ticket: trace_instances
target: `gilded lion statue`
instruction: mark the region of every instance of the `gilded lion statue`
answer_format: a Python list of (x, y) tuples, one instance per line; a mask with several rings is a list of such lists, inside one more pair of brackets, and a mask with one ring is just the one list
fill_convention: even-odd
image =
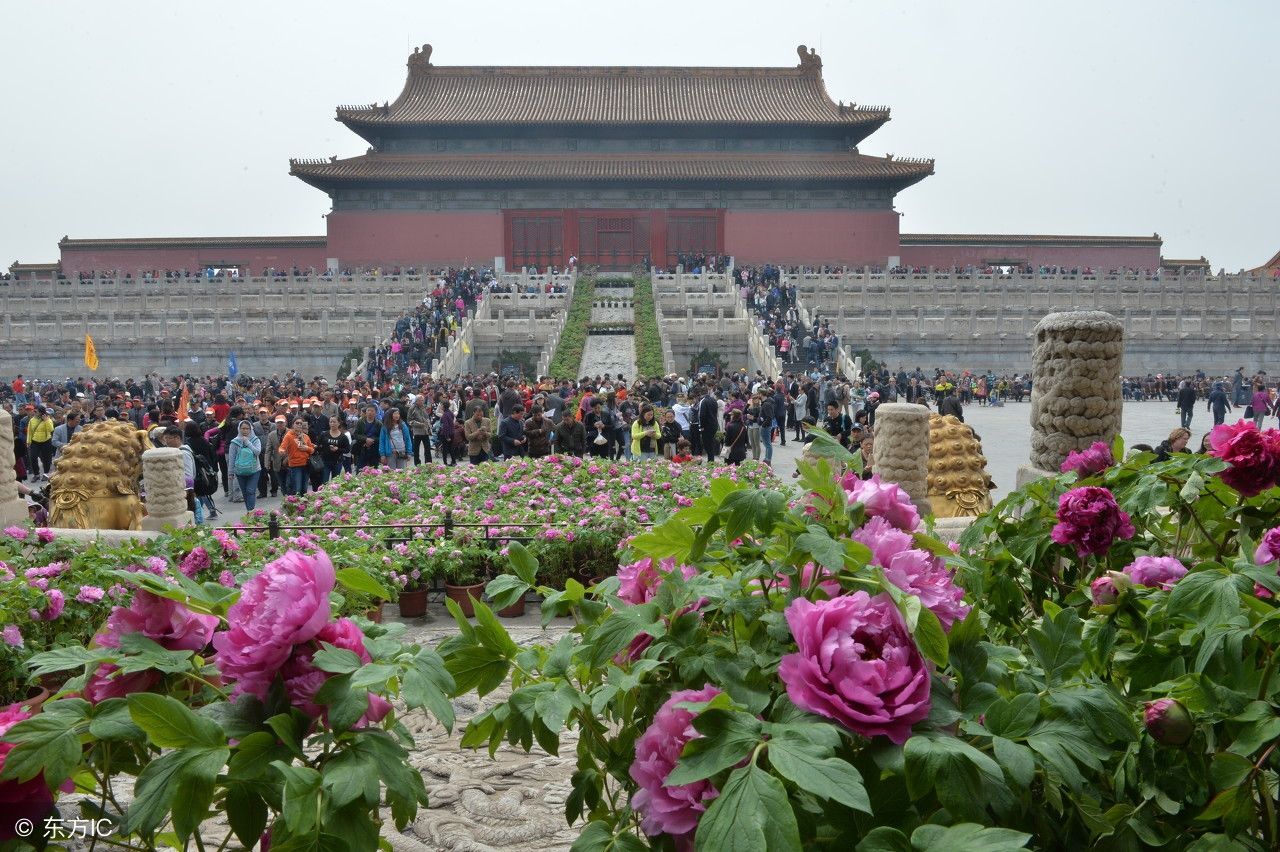
[(142, 452), (153, 448), (147, 433), (126, 422), (108, 421), (87, 426), (75, 434), (59, 455), (50, 482), (50, 526), (83, 529), (140, 530), (144, 511), (139, 492)]
[(927, 496), (935, 516), (939, 518), (960, 517), (975, 517), (992, 508), (990, 492), (995, 486), (986, 469), (986, 460), (980, 442), (972, 429), (953, 416), (942, 416), (935, 413), (930, 415), (929, 450), (927, 473)]

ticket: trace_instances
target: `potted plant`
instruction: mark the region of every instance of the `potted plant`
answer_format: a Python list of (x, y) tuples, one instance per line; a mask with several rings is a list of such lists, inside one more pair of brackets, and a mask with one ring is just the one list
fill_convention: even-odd
[(446, 596), (457, 603), (466, 617), (474, 616), (473, 599), (481, 598), (484, 587), (481, 570), (488, 558), (488, 551), (480, 547), (470, 546), (460, 550), (453, 551), (454, 560), (449, 567), (445, 584)]

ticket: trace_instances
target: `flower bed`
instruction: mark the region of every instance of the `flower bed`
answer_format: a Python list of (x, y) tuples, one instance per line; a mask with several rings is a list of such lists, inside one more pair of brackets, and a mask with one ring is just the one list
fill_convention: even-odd
[(586, 345), (587, 327), (590, 322), (595, 289), (595, 279), (590, 273), (580, 273), (576, 280), (565, 323), (560, 334), (555, 352), (548, 366), (549, 374), (557, 380), (564, 378), (576, 379)]
[(635, 337), (634, 341), (637, 376), (648, 378), (660, 376), (664, 373), (662, 346), (658, 328), (651, 276), (641, 275), (636, 277), (634, 284), (633, 308)]

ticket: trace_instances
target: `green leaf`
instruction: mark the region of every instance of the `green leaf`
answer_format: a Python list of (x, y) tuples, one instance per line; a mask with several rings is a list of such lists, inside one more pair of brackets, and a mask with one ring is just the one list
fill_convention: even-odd
[(306, 756), (301, 747), (303, 734), (305, 730), (291, 713), (282, 713), (267, 719), (267, 725), (276, 733), (280, 740), (290, 751), (295, 757), (306, 760)]
[(1227, 752), (1214, 754), (1211, 767), (1211, 775), (1213, 780), (1214, 788), (1220, 790), (1240, 785), (1254, 768), (1251, 761), (1240, 755)]
[(762, 489), (741, 489), (730, 494), (722, 501), (718, 514), (723, 520), (725, 537), (731, 541), (740, 537), (754, 526), (757, 530), (766, 535), (771, 533), (786, 507), (787, 497), (782, 491)]
[(1052, 615), (1047, 610), (1038, 627), (1028, 631), (1027, 640), (1044, 671), (1046, 680), (1051, 685), (1060, 683), (1067, 677), (1075, 673), (1084, 660), (1084, 653), (1081, 642), (1083, 623), (1073, 608), (1065, 608)]
[(1242, 612), (1241, 595), (1251, 593), (1252, 586), (1248, 578), (1239, 574), (1234, 574), (1223, 568), (1210, 568), (1189, 573), (1178, 581), (1170, 592), (1167, 610), (1172, 613), (1177, 613), (1203, 626), (1225, 624)]
[(215, 747), (225, 745), (226, 739), (218, 725), (210, 719), (199, 716), (181, 703), (168, 696), (149, 693), (135, 693), (127, 697), (130, 714), (135, 724), (144, 730), (153, 744), (162, 748), (182, 748), (192, 746), (202, 746)]
[(807, 531), (798, 536), (795, 541), (795, 546), (811, 554), (818, 564), (838, 572), (844, 565), (845, 550), (843, 544), (833, 539), (825, 527), (815, 524), (810, 524)]
[(537, 582), (537, 574), (539, 567), (538, 561), (528, 549), (520, 542), (511, 542), (508, 546), (508, 556), (512, 569), (519, 580), (523, 581), (526, 586), (534, 586)]
[(419, 650), (402, 679), (401, 697), (409, 708), (425, 707), (451, 732), (455, 717), (453, 707), (448, 697), (456, 685), (442, 658), (432, 649), (424, 648)]
[(178, 771), (171, 809), (172, 822), (176, 833), (184, 845), (191, 836), (198, 833), (201, 824), (209, 814), (214, 792), (214, 787), (218, 773), (226, 763), (230, 750), (225, 748), (201, 748), (199, 756), (192, 749), (175, 753), (191, 755)]
[(241, 739), (236, 746), (229, 762), (229, 776), (239, 781), (248, 781), (256, 779), (266, 772), (272, 763), (278, 760), (287, 761), (290, 756), (290, 749), (279, 742), (273, 732), (257, 731)]
[(309, 767), (297, 766), (278, 761), (271, 765), (284, 777), (284, 784), (282, 802), (282, 815), (286, 826), (293, 834), (308, 834), (318, 826), (319, 814), (319, 796), (322, 780), (320, 773)]
[(225, 808), (230, 826), (236, 837), (246, 849), (254, 849), (266, 827), (268, 815), (267, 806), (263, 799), (247, 784), (233, 784), (228, 787)]
[(913, 635), (922, 654), (941, 668), (946, 667), (949, 658), (948, 643), (947, 637), (937, 616), (926, 607), (920, 607)]
[(697, 852), (799, 852), (801, 848), (798, 825), (781, 780), (752, 764), (735, 770), (729, 777), (721, 793), (711, 804), (699, 822), (695, 839)]
[(1195, 819), (1202, 821), (1210, 821), (1229, 818), (1245, 811), (1252, 813), (1254, 805), (1252, 789), (1246, 785), (1242, 785), (1223, 790), (1214, 797), (1206, 807)]
[(1036, 766), (1033, 754), (1029, 748), (999, 736), (995, 736), (992, 741), (996, 760), (1003, 768), (1007, 776), (1012, 782), (1025, 789), (1029, 787), (1034, 779)]
[(530, 589), (532, 584), (528, 583), (518, 576), (502, 574), (489, 581), (484, 590), (485, 595), (489, 598), (493, 608), (500, 610), (512, 605), (524, 597)]
[(694, 718), (693, 724), (704, 736), (692, 740), (686, 745), (679, 763), (671, 770), (665, 782), (669, 785), (683, 785), (707, 778), (747, 759), (762, 737), (762, 723), (754, 717), (745, 713), (709, 708)]
[(339, 569), (334, 573), (338, 584), (350, 591), (369, 596), (381, 600), (389, 600), (392, 596), (383, 585), (368, 572), (358, 567), (351, 566)]
[(808, 750), (796, 747), (795, 741), (784, 738), (769, 741), (768, 755), (770, 763), (777, 772), (794, 783), (801, 789), (820, 798), (834, 800), (850, 808), (869, 814), (874, 813), (860, 773), (852, 764), (834, 757), (817, 757)]
[(6, 732), (4, 740), (18, 744), (4, 758), (0, 780), (27, 782), (43, 771), (47, 782), (56, 784), (67, 778), (80, 761), (82, 753), (79, 727), (83, 719), (72, 714), (43, 712), (20, 722)]
[(371, 756), (357, 750), (346, 750), (339, 753), (325, 764), (322, 771), (323, 786), (335, 807), (343, 807), (360, 799), (366, 808), (377, 803), (379, 790), (377, 768)]
[(455, 682), (455, 694), (462, 694), (475, 690), (481, 698), (491, 692), (504, 682), (510, 665), (501, 653), (486, 647), (475, 645), (451, 651), (445, 658), (445, 666)]
[(931, 791), (935, 792), (940, 802), (956, 816), (982, 815), (987, 799), (984, 789), (984, 775), (988, 782), (1004, 786), (1004, 777), (999, 767), (990, 757), (962, 740), (946, 736), (916, 735), (908, 740), (903, 749), (907, 786), (913, 798), (920, 798)]
[(173, 811), (175, 830), (193, 833), (208, 806), (205, 797), (206, 791), (211, 797), (213, 781), (228, 759), (231, 750), (224, 747), (195, 746), (172, 751), (152, 761), (140, 773), (135, 789), (135, 796), (125, 816), (125, 832), (151, 833)]
[(1009, 738), (1022, 738), (1028, 734), (1039, 717), (1039, 695), (1032, 693), (1022, 693), (1009, 700), (998, 698), (986, 709), (984, 726), (993, 734)]
[(519, 648), (509, 635), (491, 608), (482, 601), (475, 601), (474, 605), (476, 637), (482, 645), (499, 653), (506, 659), (514, 658), (519, 652)]
[(28, 660), (28, 669), (31, 677), (36, 678), (45, 675), (72, 670), (107, 659), (113, 659), (117, 653), (116, 649), (106, 648), (89, 648), (77, 646), (70, 646), (36, 654)]
[(620, 834), (615, 834), (613, 827), (606, 822), (598, 820), (588, 823), (571, 847), (569, 852), (647, 852), (649, 846), (630, 832), (625, 831)]
[(642, 632), (646, 632), (660, 623), (657, 607), (651, 603), (628, 607), (623, 610), (612, 613), (591, 635), (587, 658), (588, 665), (594, 668), (605, 664), (630, 644), (633, 639)]
[(111, 698), (96, 704), (92, 710), (89, 731), (92, 736), (100, 740), (139, 740), (145, 737), (143, 730), (133, 723), (127, 702), (122, 698)]
[(150, 670), (155, 670), (167, 673), (178, 673), (191, 671), (193, 651), (171, 651), (139, 633), (122, 635), (120, 642), (120, 650), (125, 654), (116, 659), (120, 675)]
[(885, 826), (881, 826), (874, 829), (864, 836), (857, 846), (855, 852), (912, 852), (911, 843), (907, 836), (897, 829)]
[(963, 823), (947, 827), (936, 825), (922, 825), (913, 832), (911, 839), (912, 848), (920, 852), (1011, 852), (1025, 848), (1032, 835), (1007, 829), (987, 827), (971, 823)]
[(321, 649), (314, 654), (313, 662), (316, 667), (323, 671), (336, 674), (346, 674), (355, 672), (360, 669), (363, 663), (359, 656), (351, 650), (336, 647), (325, 643)]
[(352, 674), (330, 676), (316, 692), (314, 697), (315, 703), (329, 707), (328, 720), (330, 725), (335, 731), (346, 731), (356, 724), (368, 709), (368, 690), (352, 687)]

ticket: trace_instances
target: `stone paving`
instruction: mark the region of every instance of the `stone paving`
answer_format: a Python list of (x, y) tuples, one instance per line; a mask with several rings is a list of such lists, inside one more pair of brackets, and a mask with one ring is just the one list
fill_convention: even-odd
[(588, 335), (579, 372), (582, 375), (596, 376), (601, 374), (613, 376), (632, 376), (636, 375), (635, 356), (635, 335)]

